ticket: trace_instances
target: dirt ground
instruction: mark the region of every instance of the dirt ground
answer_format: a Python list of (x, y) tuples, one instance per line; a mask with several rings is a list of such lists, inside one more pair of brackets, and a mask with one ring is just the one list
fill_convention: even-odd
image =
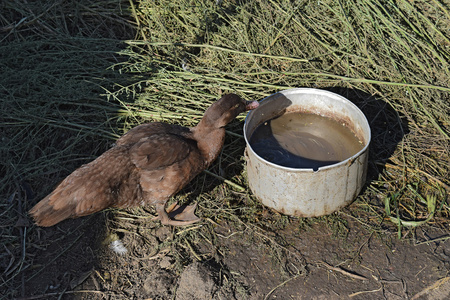
[[(368, 232), (361, 223), (345, 213), (354, 205), (335, 215), (339, 221), (333, 223), (333, 218), (319, 218), (305, 226), (302, 219), (290, 218), (288, 224), (280, 231), (263, 230), (256, 224), (229, 225), (225, 223), (219, 224), (208, 219), (194, 225), (179, 229), (161, 225), (150, 217), (126, 222), (121, 228), (114, 228), (115, 213), (101, 213), (84, 219), (68, 220), (55, 227), (38, 229), (40, 243), (48, 249), (36, 249), (33, 253), (35, 264), (24, 277), (23, 286), (24, 296), (17, 299), (266, 299), (450, 299), (450, 241), (438, 239), (446, 233), (430, 226), (410, 232), (409, 237), (398, 239), (396, 235), (384, 230)], [(111, 251), (109, 233), (112, 229), (128, 251), (124, 255)], [(187, 232), (199, 234), (204, 237), (197, 240), (188, 240)], [(126, 219), (127, 212), (117, 214)], [(207, 236), (208, 229), (214, 231), (213, 235)], [(215, 236), (217, 240), (211, 241), (209, 236)]]

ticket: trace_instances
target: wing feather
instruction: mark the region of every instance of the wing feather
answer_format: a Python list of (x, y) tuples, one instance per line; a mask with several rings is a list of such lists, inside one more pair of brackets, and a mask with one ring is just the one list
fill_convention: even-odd
[(187, 158), (193, 149), (193, 143), (196, 142), (173, 134), (163, 133), (165, 134), (156, 134), (146, 138), (141, 139), (138, 143), (131, 147), (130, 152), (131, 161), (140, 169), (151, 170), (161, 169), (181, 162)]

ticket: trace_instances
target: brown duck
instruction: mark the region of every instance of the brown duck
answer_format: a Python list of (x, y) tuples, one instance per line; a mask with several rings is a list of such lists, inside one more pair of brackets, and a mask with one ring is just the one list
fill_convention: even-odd
[(52, 226), (68, 218), (74, 218), (91, 214), (109, 207), (121, 208), (144, 205), (154, 205), (162, 224), (171, 225), (187, 225), (200, 220), (194, 213), (195, 206), (189, 206), (177, 215), (179, 207), (174, 205), (166, 212), (166, 202), (197, 175), (211, 164), (218, 156), (224, 144), (225, 131), (224, 127), (242, 112), (258, 107), (258, 102), (245, 101), (235, 94), (227, 94), (210, 106), (197, 126), (190, 128), (158, 122), (139, 125), (118, 139), (115, 146), (101, 155), (95, 160), (77, 169), (60, 183), (55, 190), (33, 207), (29, 212), (38, 226)]

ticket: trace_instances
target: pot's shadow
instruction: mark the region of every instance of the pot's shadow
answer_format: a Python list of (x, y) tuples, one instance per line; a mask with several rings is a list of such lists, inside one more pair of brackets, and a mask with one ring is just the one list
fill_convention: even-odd
[(368, 172), (366, 182), (366, 186), (373, 180), (377, 179), (380, 173), (383, 172), (386, 161), (393, 155), (397, 146), (408, 132), (408, 127), (406, 117), (402, 117), (400, 113), (392, 108), (388, 103), (374, 96), (360, 90), (340, 87), (335, 87), (325, 89), (345, 97), (358, 106), (365, 115), (369, 123), (371, 131), (371, 142), (369, 146), (369, 161)]

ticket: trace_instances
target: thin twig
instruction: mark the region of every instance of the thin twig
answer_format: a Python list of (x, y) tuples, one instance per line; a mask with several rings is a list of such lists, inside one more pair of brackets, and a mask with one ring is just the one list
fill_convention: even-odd
[(415, 246), (436, 242), (443, 241), (450, 239), (450, 236), (446, 236), (442, 237), (434, 239), (423, 241), (415, 244)]
[(331, 270), (338, 272), (342, 274), (350, 277), (355, 279), (362, 280), (367, 280), (367, 278), (363, 276), (349, 272), (341, 268), (332, 266), (329, 264), (323, 261), (320, 261), (320, 263), (321, 263)]
[(302, 273), (299, 273), (294, 276), (281, 283), (272, 289), (264, 298), (264, 300), (267, 300), (272, 293), (277, 289), (281, 287), (291, 281), (303, 275)]
[(368, 293), (372, 293), (376, 292), (381, 291), (382, 287), (378, 288), (380, 289), (375, 290), (365, 291), (361, 291), (350, 294), (349, 297), (350, 298), (363, 294)]
[(202, 261), (202, 260), (194, 250), (192, 246), (187, 240), (188, 239), (184, 239), (185, 242), (188, 248), (194, 256), (198, 261)]
[(185, 47), (202, 48), (206, 48), (221, 51), (244, 55), (247, 55), (251, 56), (268, 58), (285, 60), (297, 62), (309, 62), (309, 59), (303, 59), (292, 57), (271, 55), (256, 53), (245, 52), (227, 48), (206, 44), (199, 44), (183, 43), (179, 42), (175, 43), (171, 42), (153, 42), (137, 41), (129, 40), (125, 42), (131, 45), (138, 45), (161, 46), (176, 46)]
[(204, 170), (205, 173), (223, 181), (227, 184), (240, 191), (241, 192), (245, 191), (246, 189), (243, 187), (229, 180), (228, 180), (221, 176), (207, 170)]
[(426, 294), (430, 291), (438, 288), (443, 284), (450, 280), (450, 277), (445, 277), (441, 279), (440, 279), (430, 286), (426, 287), (425, 289), (418, 293), (414, 295), (411, 299), (411, 300), (415, 300)]

